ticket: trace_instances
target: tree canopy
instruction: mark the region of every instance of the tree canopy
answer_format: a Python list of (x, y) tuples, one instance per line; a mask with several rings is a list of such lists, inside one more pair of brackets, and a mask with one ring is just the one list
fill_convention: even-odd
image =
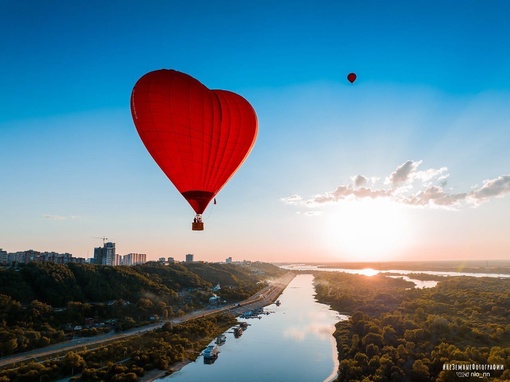
[(339, 381), (444, 381), (457, 380), (455, 370), (449, 370), (448, 365), (502, 365), (504, 371), (474, 370), (472, 376), (488, 378), (492, 381), (510, 380), (510, 324), (507, 319), (510, 308), (510, 280), (486, 277), (449, 277), (441, 281), (434, 288), (418, 289), (412, 288), (403, 280), (380, 275), (371, 277), (341, 273), (321, 272), (316, 274), (316, 291), (320, 301), (330, 303), (334, 309), (351, 315), (349, 320), (337, 323), (335, 336), (339, 353)]

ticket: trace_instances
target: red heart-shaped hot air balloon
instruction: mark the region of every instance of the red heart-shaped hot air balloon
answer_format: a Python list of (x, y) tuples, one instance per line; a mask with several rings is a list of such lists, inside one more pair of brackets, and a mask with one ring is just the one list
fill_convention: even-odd
[(134, 123), (141, 138), (149, 153), (167, 176), (196, 212), (193, 230), (203, 230), (201, 215), (209, 203), (243, 163), (249, 154), (255, 142), (258, 128), (256, 113), (250, 104), (241, 96), (229, 91), (221, 90), (211, 90), (192, 77), (179, 71), (162, 69), (150, 72), (141, 77), (134, 86), (131, 97), (131, 110)]

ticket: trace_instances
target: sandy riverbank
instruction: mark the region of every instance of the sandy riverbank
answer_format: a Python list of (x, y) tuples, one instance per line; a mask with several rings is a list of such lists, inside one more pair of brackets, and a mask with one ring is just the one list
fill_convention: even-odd
[(168, 370), (161, 370), (157, 369), (145, 372), (145, 375), (139, 380), (142, 382), (151, 382), (159, 379), (171, 374), (180, 370), (185, 366), (193, 361), (186, 358), (184, 361), (176, 363), (170, 366)]

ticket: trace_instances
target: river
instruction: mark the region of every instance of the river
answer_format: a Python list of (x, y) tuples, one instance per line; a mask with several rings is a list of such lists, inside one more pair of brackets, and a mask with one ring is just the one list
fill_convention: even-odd
[(294, 382), (329, 381), (335, 378), (338, 367), (338, 357), (333, 333), (335, 329), (334, 324), (348, 317), (331, 310), (329, 306), (316, 302), (313, 281), (313, 275), (303, 274), (295, 277), (279, 298), (281, 305), (272, 304), (263, 309), (267, 314), (260, 315), (260, 319), (239, 319), (240, 322), (246, 322), (250, 325), (239, 338), (235, 338), (232, 330), (226, 331), (226, 342), (219, 347), (220, 352), (215, 362), (211, 364), (205, 363), (202, 356), (179, 371), (158, 381), (185, 382), (204, 380), (211, 382), (237, 381), (250, 382), (270, 381), (275, 382)]
[(303, 271), (318, 271), (341, 272), (352, 274), (358, 274), (368, 276), (373, 276), (379, 274), (385, 274), (392, 275), (388, 277), (399, 277), (414, 283), (416, 288), (432, 288), (437, 285), (438, 281), (432, 280), (421, 280), (412, 278), (412, 274), (422, 274), (434, 276), (444, 277), (459, 276), (480, 277), (510, 278), (510, 274), (486, 273), (452, 272), (442, 271), (423, 271), (401, 270), (375, 270), (371, 268), (356, 269), (340, 268), (329, 268), (316, 265), (293, 264), (291, 265), (280, 266), (284, 269)]

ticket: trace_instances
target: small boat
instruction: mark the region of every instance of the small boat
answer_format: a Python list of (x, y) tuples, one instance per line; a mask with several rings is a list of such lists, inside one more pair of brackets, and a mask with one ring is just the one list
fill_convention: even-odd
[(204, 359), (213, 359), (217, 358), (219, 351), (218, 347), (215, 345), (209, 345), (204, 351), (203, 353)]
[(226, 336), (223, 334), (222, 334), (218, 336), (216, 340), (216, 344), (221, 345), (225, 343), (226, 341)]
[(241, 336), (243, 332), (243, 329), (241, 327), (238, 327), (234, 328), (234, 336), (237, 338)]
[(214, 357), (216, 358), (203, 358), (204, 364), (208, 364), (209, 365), (214, 364), (218, 357)]

